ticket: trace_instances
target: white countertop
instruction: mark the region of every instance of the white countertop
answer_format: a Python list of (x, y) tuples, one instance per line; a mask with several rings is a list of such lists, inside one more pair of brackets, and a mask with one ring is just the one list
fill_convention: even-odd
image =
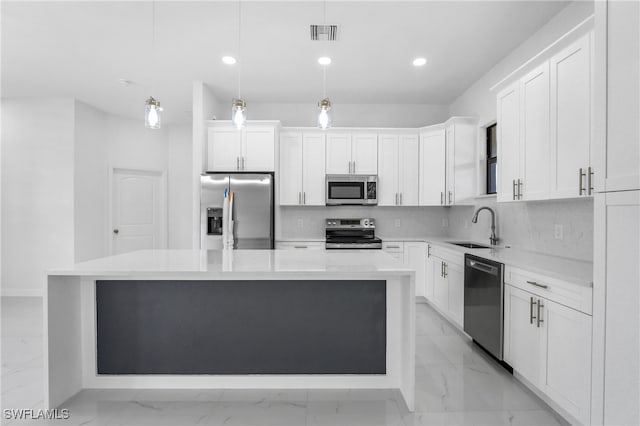
[(49, 271), (47, 275), (60, 276), (115, 276), (174, 275), (178, 274), (208, 277), (243, 275), (254, 276), (259, 279), (266, 274), (299, 274), (404, 275), (413, 275), (414, 271), (381, 250), (368, 251), (348, 250), (331, 251), (315, 250), (143, 250), (97, 259)]
[[(440, 237), (425, 240), (429, 243), (453, 251), (470, 254), (499, 262), (512, 267), (517, 267), (576, 284), (593, 287), (593, 263), (525, 250), (500, 246), (488, 249), (471, 249), (451, 244), (450, 241), (459, 242), (455, 239), (444, 239)], [(464, 242), (474, 242), (465, 240)]]

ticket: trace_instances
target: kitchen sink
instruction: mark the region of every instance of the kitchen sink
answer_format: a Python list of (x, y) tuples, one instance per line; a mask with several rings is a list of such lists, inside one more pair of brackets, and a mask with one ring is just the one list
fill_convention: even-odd
[(480, 249), (480, 248), (484, 249), (491, 248), (490, 246), (466, 242), (450, 242), (450, 244), (451, 244), (463, 247), (475, 249)]

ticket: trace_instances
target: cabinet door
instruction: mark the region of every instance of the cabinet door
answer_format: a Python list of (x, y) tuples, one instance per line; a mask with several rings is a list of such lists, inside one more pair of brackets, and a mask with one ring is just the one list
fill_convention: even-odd
[(433, 273), (433, 301), (434, 305), (444, 312), (448, 312), (448, 296), (449, 298), (448, 280), (444, 276), (444, 261), (436, 257), (432, 257), (435, 261)]
[(301, 132), (296, 132), (292, 133), (282, 133), (280, 137), (280, 162), (279, 166), (280, 170), (279, 177), (279, 195), (280, 205), (299, 205), (301, 200), (303, 164), (303, 141)]
[(378, 184), (377, 193), (379, 206), (393, 206), (398, 205), (399, 198), (398, 193), (398, 136), (394, 135), (380, 135), (380, 139), (378, 143), (378, 148), (379, 152), (378, 159)]
[(240, 157), (242, 156), (241, 147), (241, 131), (231, 127), (227, 128), (208, 128), (207, 159), (207, 171), (224, 171), (228, 172), (240, 170)]
[(504, 305), (504, 358), (507, 363), (536, 387), (540, 386), (541, 365), (540, 330), (537, 326), (536, 320), (531, 318), (536, 317), (537, 307), (537, 297), (532, 294), (505, 284)]
[(303, 201), (305, 205), (324, 206), (326, 201), (325, 196), (325, 134), (317, 134), (304, 134), (302, 143), (303, 145), (303, 154), (302, 165)]
[(519, 89), (517, 83), (506, 88), (497, 95), (497, 136), (498, 148), (497, 181), (497, 201), (504, 202), (515, 200), (515, 192), (513, 186), (514, 181), (519, 177), (520, 169), (520, 153), (519, 116)]
[(426, 297), (425, 285), (426, 263), (426, 243), (422, 242), (404, 242), (404, 258), (405, 264), (416, 271), (415, 280), (416, 296)]
[(445, 146), (445, 132), (442, 128), (434, 131), (424, 132), (420, 134), (419, 171), (419, 204), (423, 206), (440, 205), (444, 204), (445, 176), (445, 163), (446, 159)]
[(455, 129), (455, 125), (448, 125), (445, 130), (446, 147), (445, 164), (446, 171), (445, 174), (445, 182), (444, 205), (450, 205), (454, 204), (455, 196)]
[[(429, 255), (426, 260), (425, 290), (425, 295), (426, 299), (430, 302), (434, 302), (434, 289), (435, 275), (440, 273), (440, 269), (441, 264), (440, 260), (434, 257)], [(429, 251), (429, 248), (426, 250)]]
[(243, 132), (243, 141), (244, 171), (274, 171), (275, 141), (275, 128), (266, 126), (264, 127), (247, 127)]
[(377, 155), (378, 152), (377, 147), (378, 137), (376, 133), (354, 133), (352, 137), (352, 156), (353, 166), (352, 173), (367, 175), (374, 175), (378, 173), (377, 166), (378, 168)]
[(540, 300), (543, 305), (541, 309), (544, 320), (541, 327), (544, 338), (542, 340), (542, 351), (546, 356), (546, 368), (544, 372), (541, 390), (583, 424), (590, 424), (591, 368), (591, 337), (592, 325), (591, 316), (548, 300)]
[(417, 206), (419, 199), (419, 192), (418, 188), (419, 176), (419, 141), (417, 135), (404, 135), (399, 137), (398, 150), (398, 191), (400, 194), (400, 204), (404, 206)]
[(550, 59), (551, 106), (551, 152), (550, 198), (571, 198), (586, 194), (581, 188), (586, 188), (587, 180), (580, 177), (580, 168), (586, 173), (590, 162), (591, 120), (591, 51), (590, 34), (587, 34), (567, 48)]
[(606, 1), (604, 25), (595, 29), (606, 28), (606, 34), (599, 36), (600, 40), (604, 39), (604, 47), (598, 51), (598, 55), (606, 55), (607, 65), (603, 72), (599, 73), (596, 83), (599, 87), (604, 87), (605, 95), (597, 99), (606, 99), (606, 110), (598, 109), (598, 114), (605, 117), (606, 135), (594, 139), (599, 143), (594, 158), (595, 165), (594, 172), (598, 191), (615, 191), (640, 189), (640, 127), (637, 120), (640, 115), (640, 2), (636, 1)]
[(521, 113), (520, 139), (521, 147), (521, 168), (520, 177), (522, 182), (521, 193), (522, 199), (529, 200), (538, 200), (548, 198), (549, 188), (549, 148), (550, 144), (549, 109), (550, 92), (549, 87), (549, 63), (545, 62), (521, 79), (520, 85)]
[(464, 307), (464, 273), (463, 264), (459, 264), (451, 262), (447, 262), (445, 268), (446, 278), (448, 281), (448, 312), (451, 319), (461, 327), (463, 327)]
[(326, 174), (349, 174), (351, 171), (351, 135), (347, 133), (328, 133), (326, 136)]

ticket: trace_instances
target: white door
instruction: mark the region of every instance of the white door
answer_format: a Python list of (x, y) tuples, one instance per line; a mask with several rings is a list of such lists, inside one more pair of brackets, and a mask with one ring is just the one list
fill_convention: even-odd
[(254, 171), (258, 172), (269, 171), (274, 171), (275, 143), (275, 132), (274, 127), (268, 126), (251, 126), (243, 130), (243, 157), (242, 170), (247, 171)]
[(520, 166), (520, 145), (519, 122), (519, 97), (518, 82), (502, 90), (497, 96), (497, 137), (498, 147), (497, 182), (497, 201), (501, 202), (512, 201), (516, 199), (515, 195), (514, 184), (515, 180), (519, 178)]
[(419, 204), (423, 206), (440, 205), (444, 204), (445, 174), (445, 132), (441, 128), (440, 130), (425, 132), (420, 134), (419, 171)]
[(532, 294), (509, 285), (505, 285), (504, 304), (504, 358), (507, 363), (536, 387), (540, 387), (541, 361), (540, 332), (535, 318), (537, 314), (537, 297)]
[(326, 174), (347, 174), (351, 173), (351, 135), (348, 133), (328, 133), (326, 136)]
[(522, 150), (521, 168), (520, 177), (522, 182), (521, 191), (522, 199), (529, 200), (547, 199), (549, 191), (549, 148), (550, 144), (549, 109), (549, 62), (545, 62), (521, 79), (520, 97), (521, 101), (521, 135), (520, 139)]
[(445, 274), (448, 281), (448, 312), (452, 320), (461, 327), (463, 327), (464, 310), (464, 272), (463, 265), (450, 262), (446, 262), (445, 269)]
[(417, 206), (419, 199), (419, 187), (418, 183), (419, 179), (419, 140), (417, 135), (404, 135), (399, 137), (398, 150), (398, 190), (400, 194), (400, 204), (404, 206)]
[(352, 169), (352, 173), (366, 175), (373, 175), (377, 174), (378, 163), (377, 160), (378, 148), (377, 150), (378, 135), (375, 133), (361, 133), (355, 132), (352, 137), (352, 158), (353, 164)]
[(592, 325), (591, 316), (548, 300), (543, 300), (544, 307), (542, 307), (544, 322), (540, 325), (543, 331), (542, 348), (542, 353), (546, 353), (546, 367), (542, 385), (543, 392), (550, 396), (552, 400), (560, 405), (583, 424), (590, 424), (591, 370), (591, 337)]
[(111, 237), (111, 255), (146, 249), (158, 249), (166, 247), (165, 212), (165, 186), (163, 173), (122, 169), (114, 169), (112, 175), (111, 216), (112, 220)]
[(325, 195), (325, 133), (312, 133), (310, 134), (303, 134), (303, 162), (302, 170), (303, 176), (302, 180), (303, 184), (303, 201), (305, 205), (324, 206), (326, 202)]
[(303, 152), (302, 133), (298, 132), (285, 133), (283, 132), (280, 137), (280, 148), (279, 201), (280, 205), (297, 205), (301, 204), (303, 157)]
[(570, 198), (588, 194), (580, 188), (586, 189), (587, 179), (580, 177), (580, 168), (586, 173), (590, 163), (591, 119), (591, 51), (590, 34), (587, 34), (567, 48), (556, 55), (550, 60), (551, 94), (551, 165), (550, 198)]
[(207, 171), (235, 171), (240, 170), (240, 160), (242, 155), (241, 144), (241, 131), (232, 127), (224, 127), (208, 128), (207, 159)]
[(380, 135), (378, 146), (379, 153), (378, 158), (378, 184), (377, 193), (379, 206), (393, 206), (398, 205), (398, 135)]

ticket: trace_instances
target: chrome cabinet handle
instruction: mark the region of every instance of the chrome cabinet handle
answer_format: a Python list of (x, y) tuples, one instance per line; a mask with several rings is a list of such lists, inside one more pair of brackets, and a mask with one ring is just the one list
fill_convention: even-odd
[(427, 247), (427, 257), (429, 258), (431, 256), (430, 251), (431, 246), (429, 244)]
[(352, 172), (351, 165), (352, 162), (350, 161), (348, 162), (349, 174)]
[(545, 322), (544, 321), (542, 317), (542, 313), (541, 311), (544, 307), (542, 300), (538, 299), (537, 308), (537, 327), (539, 328), (541, 323)]
[(592, 185), (592, 177), (594, 173), (593, 174), (592, 168), (590, 165), (588, 168), (587, 181), (588, 195), (592, 195), (592, 192), (594, 189)]
[(356, 161), (353, 161), (353, 172), (355, 175), (356, 171)]
[(530, 297), (530, 324), (534, 324), (533, 323), (536, 318), (534, 315), (534, 310), (533, 306), (538, 304), (536, 303), (538, 302), (534, 302), (534, 298), (532, 297)]
[(399, 200), (400, 200), (399, 204), (402, 205), (403, 203), (403, 195), (401, 192), (399, 195)]
[(305, 245), (294, 245), (294, 248), (297, 249), (304, 249), (309, 248)]
[(585, 188), (583, 188), (583, 177), (585, 177), (585, 174), (582, 168), (580, 168), (579, 171), (579, 195), (583, 195), (583, 192), (585, 192)]
[(301, 193), (303, 194), (303, 204), (307, 205), (306, 204), (306, 192)]
[(441, 277), (444, 277), (444, 262), (441, 262)]
[(398, 193), (395, 193), (395, 205), (398, 205)]
[(113, 229), (113, 233), (116, 234), (120, 233), (119, 232), (119, 229)]
[(237, 167), (236, 165), (237, 170), (240, 170), (240, 161), (239, 157), (236, 157), (236, 159)]
[(298, 201), (299, 204), (302, 204), (301, 192), (299, 192)]
[(441, 205), (445, 204), (444, 203), (444, 192), (441, 192)]
[(448, 265), (447, 264), (443, 262), (443, 276), (445, 279), (448, 275), (447, 269)]
[(518, 179), (518, 184), (517, 182), (518, 188), (518, 198), (519, 200), (522, 199), (522, 185), (523, 183), (519, 177)]
[(544, 288), (544, 289), (548, 288), (548, 285), (540, 284), (534, 281), (527, 281), (529, 280), (525, 281), (529, 284), (533, 285), (537, 287)]
[(452, 191), (450, 191), (448, 192), (449, 198), (449, 203), (447, 204), (452, 204)]
[(245, 164), (245, 157), (242, 157), (242, 161), (241, 162), (242, 166), (242, 170), (245, 170), (246, 169)]
[(516, 183), (515, 179), (513, 180), (512, 181), (512, 199), (515, 200), (516, 200)]

